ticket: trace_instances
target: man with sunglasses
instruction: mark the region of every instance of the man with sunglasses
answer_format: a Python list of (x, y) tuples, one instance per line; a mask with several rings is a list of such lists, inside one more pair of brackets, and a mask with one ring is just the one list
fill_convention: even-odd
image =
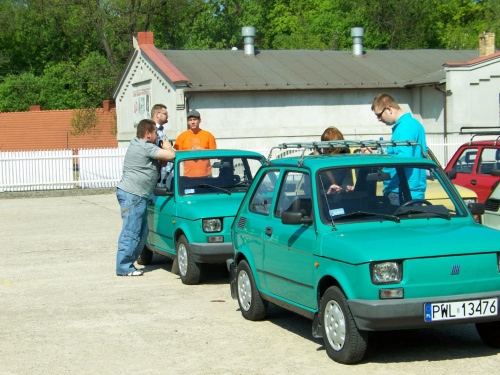
[[(152, 107), (151, 112), (151, 120), (156, 123), (157, 132), (157, 136), (156, 145), (162, 148), (166, 149), (170, 149), (171, 145), (166, 135), (164, 126), (168, 121), (168, 114), (167, 107), (163, 104), (157, 104)], [(171, 170), (173, 166), (172, 163), (168, 163), (163, 161), (160, 164), (162, 168), (161, 169), (158, 182), (165, 181)]]
[[(374, 98), (371, 108), (379, 121), (387, 125), (392, 126), (392, 132), (391, 141), (415, 141), (422, 146), (406, 147), (408, 146), (390, 147), (387, 148), (387, 154), (391, 154), (404, 157), (423, 157), (427, 152), (425, 129), (419, 121), (412, 117), (411, 113), (405, 113), (400, 107), (394, 98), (387, 94), (380, 94)], [(411, 191), (412, 199), (425, 199), (426, 177), (424, 169), (408, 169), (407, 173), (408, 183)], [(384, 185), (384, 195), (388, 195), (391, 200), (395, 204), (399, 204), (399, 181), (397, 176), (393, 176), (392, 180)], [(368, 148), (365, 152), (372, 152)]]

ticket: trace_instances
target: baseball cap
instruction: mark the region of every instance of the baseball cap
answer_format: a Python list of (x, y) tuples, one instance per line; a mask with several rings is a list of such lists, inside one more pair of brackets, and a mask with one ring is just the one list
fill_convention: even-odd
[(194, 117), (199, 118), (201, 117), (199, 112), (195, 110), (190, 110), (187, 115), (187, 118)]

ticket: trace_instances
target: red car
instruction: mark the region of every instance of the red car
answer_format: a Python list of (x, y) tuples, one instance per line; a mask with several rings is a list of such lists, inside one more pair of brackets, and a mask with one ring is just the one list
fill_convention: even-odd
[(463, 144), (456, 152), (446, 167), (445, 171), (454, 184), (468, 188), (477, 193), (479, 203), (485, 202), (496, 184), (500, 179), (500, 135), (496, 140), (484, 141), (473, 141)]

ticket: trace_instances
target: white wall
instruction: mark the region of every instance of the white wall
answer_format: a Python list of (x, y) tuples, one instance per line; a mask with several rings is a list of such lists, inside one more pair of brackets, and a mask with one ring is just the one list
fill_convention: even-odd
[(448, 130), (451, 132), (459, 132), (461, 127), (481, 126), (498, 127), (500, 126), (499, 112), (500, 108), (499, 102), (500, 98), (500, 58), (495, 58), (471, 66), (447, 67), (446, 79), (448, 84), (447, 88)]
[[(202, 128), (213, 133), (217, 140), (218, 148), (240, 148), (254, 150), (267, 150), (278, 143), (318, 140), (325, 128), (335, 126), (341, 130), (348, 139), (377, 139), (381, 136), (389, 140), (391, 133), (391, 127), (377, 121), (371, 109), (373, 98), (381, 92), (369, 89), (364, 90), (316, 90), (268, 92), (242, 92), (193, 93), (188, 102), (188, 106), (199, 111), (202, 117)], [(413, 98), (415, 91), (406, 89), (384, 91), (395, 97), (405, 111), (411, 111), (424, 125), (430, 131), (438, 131), (442, 129), (442, 94), (434, 89), (416, 89), (416, 95), (423, 91), (423, 98), (419, 99), (416, 114), (413, 108), (415, 104)]]

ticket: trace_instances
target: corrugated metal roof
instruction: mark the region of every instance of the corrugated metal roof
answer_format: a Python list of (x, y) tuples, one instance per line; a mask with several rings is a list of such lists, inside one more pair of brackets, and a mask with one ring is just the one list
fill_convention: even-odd
[(369, 50), (362, 56), (354, 56), (351, 51), (295, 50), (270, 50), (256, 51), (256, 56), (246, 56), (243, 50), (230, 51), (212, 50), (161, 50), (164, 56), (180, 70), (189, 79), (191, 91), (272, 90), (317, 89), (401, 88), (414, 85), (431, 84), (445, 79), (444, 63), (456, 61), (468, 61), (478, 57), (478, 50)]
[(71, 120), (73, 116), (73, 110), (59, 110), (16, 112), (0, 112), (0, 151), (27, 151), (90, 148), (116, 148), (118, 144), (116, 134), (112, 134), (116, 128), (116, 117), (113, 110), (109, 112), (98, 108), (100, 119), (100, 133), (95, 135), (72, 136)]

